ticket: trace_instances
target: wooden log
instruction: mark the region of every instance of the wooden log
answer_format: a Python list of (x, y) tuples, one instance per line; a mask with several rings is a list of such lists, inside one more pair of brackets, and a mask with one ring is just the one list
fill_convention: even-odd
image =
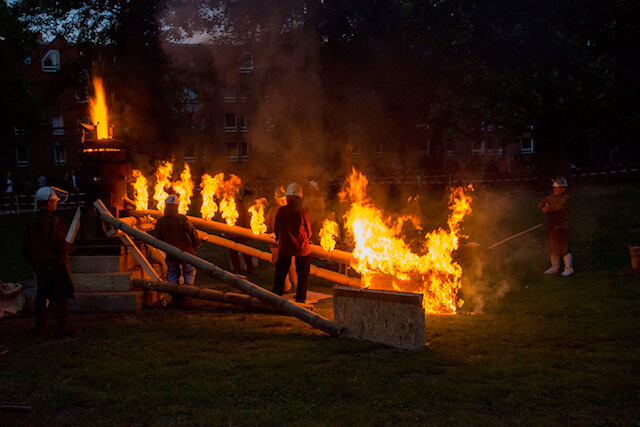
[(292, 315), (309, 324), (334, 336), (338, 336), (343, 332), (343, 327), (296, 304), (220, 268), (211, 263), (181, 250), (142, 231), (128, 225), (113, 216), (99, 199), (93, 202), (104, 222), (152, 246), (157, 248), (182, 261), (190, 264), (219, 280), (241, 291), (252, 296), (286, 314)]
[[(253, 256), (264, 261), (271, 262), (271, 253), (264, 252), (250, 246), (238, 243), (222, 237), (209, 234), (198, 229), (198, 234), (201, 239), (211, 243)], [(335, 283), (360, 288), (361, 286), (361, 282), (359, 278), (349, 277), (340, 273), (312, 265), (311, 264), (310, 269), (311, 275), (331, 281)]]
[(238, 293), (228, 292), (186, 285), (179, 285), (171, 283), (141, 279), (133, 279), (131, 283), (133, 287), (145, 290), (150, 290), (193, 298), (219, 302), (237, 305), (263, 310), (274, 311), (273, 307), (265, 304), (256, 298), (249, 295)]
[[(266, 234), (254, 234), (252, 230), (242, 227), (236, 226), (232, 226), (216, 221), (211, 221), (196, 217), (188, 216), (189, 219), (196, 228), (210, 232), (219, 232), (243, 237), (272, 245), (277, 244), (274, 238)], [(315, 257), (337, 262), (343, 264), (350, 265), (353, 261), (352, 253), (336, 249), (330, 251), (326, 251), (320, 245), (310, 244), (311, 254)], [(141, 210), (135, 215), (150, 216), (156, 218), (163, 216), (161, 212), (154, 210)]]

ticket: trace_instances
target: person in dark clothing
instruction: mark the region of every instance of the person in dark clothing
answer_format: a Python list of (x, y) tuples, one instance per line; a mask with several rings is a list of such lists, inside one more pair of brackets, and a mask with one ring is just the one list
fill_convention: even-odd
[[(269, 209), (265, 217), (265, 224), (267, 228), (266, 232), (271, 235), (275, 235), (275, 220), (278, 210), (287, 204), (286, 195), (286, 190), (283, 185), (275, 189), (274, 196), (274, 204)], [(297, 285), (297, 275), (295, 269), (295, 264), (290, 267), (284, 286), (283, 291), (285, 293), (294, 292)], [(271, 257), (271, 263), (275, 264), (278, 257), (278, 246), (276, 241), (275, 245), (269, 245), (272, 256)]]
[[(238, 213), (238, 217), (235, 225), (241, 227), (250, 228), (250, 217), (246, 206), (244, 202), (244, 198), (246, 190), (242, 187), (235, 197), (236, 209)], [(239, 252), (234, 250), (230, 250), (229, 254), (232, 272), (235, 274), (241, 274), (242, 271)], [(253, 264), (252, 256), (247, 254), (242, 253), (243, 258), (247, 273), (250, 275), (255, 275), (255, 268)], [(239, 236), (230, 236), (229, 239), (241, 244), (248, 244), (249, 239)]]
[[(157, 220), (155, 229), (157, 238), (174, 246), (187, 253), (194, 255), (201, 242), (198, 237), (196, 229), (186, 216), (178, 213), (178, 206), (179, 202), (176, 195), (171, 195), (166, 198), (164, 215)], [(179, 284), (180, 279), (182, 275), (184, 285), (194, 285), (196, 276), (196, 270), (194, 266), (188, 263), (183, 262), (167, 254), (166, 260), (167, 268), (167, 280), (171, 283)], [(174, 299), (174, 302), (178, 303), (179, 299)]]
[(45, 186), (40, 188), (34, 195), (40, 212), (27, 223), (22, 238), (22, 251), (25, 258), (35, 272), (37, 281), (36, 310), (36, 323), (35, 332), (40, 335), (48, 333), (47, 312), (47, 300), (56, 303), (59, 332), (64, 335), (77, 334), (78, 330), (71, 328), (69, 310), (69, 299), (74, 297), (74, 289), (69, 272), (67, 255), (72, 252), (73, 246), (66, 241), (67, 230), (63, 223), (54, 213), (57, 209), (57, 204), (60, 199), (59, 194), (65, 193), (60, 190)]
[(302, 206), (303, 189), (298, 183), (291, 183), (286, 190), (287, 205), (280, 208), (276, 214), (274, 230), (276, 240), (278, 244), (278, 252), (274, 282), (274, 294), (283, 295), (284, 283), (291, 264), (291, 257), (294, 256), (298, 280), (296, 294), (296, 302), (304, 303), (306, 299), (308, 280), (310, 269), (310, 250), (311, 228), (308, 210)]
[(547, 216), (547, 229), (545, 242), (546, 252), (550, 255), (551, 267), (544, 272), (544, 274), (554, 274), (560, 272), (560, 258), (563, 258), (564, 264), (564, 269), (561, 276), (568, 276), (573, 274), (572, 256), (569, 250), (569, 220), (570, 214), (569, 197), (565, 190), (568, 186), (565, 177), (559, 177), (553, 180), (553, 194), (545, 199), (539, 202), (538, 206)]

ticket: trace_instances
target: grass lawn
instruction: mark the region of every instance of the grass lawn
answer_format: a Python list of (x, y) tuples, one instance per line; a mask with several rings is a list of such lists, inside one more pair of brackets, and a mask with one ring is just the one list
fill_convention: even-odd
[[(629, 245), (640, 245), (640, 186), (614, 184), (599, 187), (584, 184), (572, 189), (572, 248), (576, 273), (569, 277), (541, 275), (547, 267), (542, 228), (487, 251), (489, 245), (544, 221), (535, 204), (552, 191), (504, 189), (500, 191), (476, 190), (473, 215), (465, 221), (464, 233), (481, 247), (462, 247), (457, 256), (465, 271), (460, 297), (467, 302), (456, 316), (427, 315), (427, 346), (421, 351), (403, 351), (370, 342), (331, 337), (295, 318), (257, 312), (226, 305), (193, 301), (188, 306), (148, 308), (129, 314), (72, 314), (74, 321), (84, 327), (82, 338), (35, 337), (29, 334), (35, 320), (31, 317), (0, 318), (0, 405), (28, 405), (31, 412), (0, 412), (0, 425), (433, 425), (547, 425), (640, 424), (640, 277), (630, 270)], [(27, 280), (31, 275), (19, 252), (20, 234), (27, 214), (0, 216), (2, 231), (0, 277), (4, 282)], [(419, 207), (427, 225), (430, 213), (442, 218), (443, 194), (425, 194)], [(227, 251), (205, 245), (199, 255), (228, 269)], [(273, 267), (261, 264), (255, 283), (271, 289)], [(331, 299), (317, 304), (317, 313), (333, 319)], [(330, 283), (313, 278), (311, 290), (330, 292)], [(212, 279), (200, 275), (197, 284), (208, 287)], [(68, 224), (73, 212), (62, 213)]]

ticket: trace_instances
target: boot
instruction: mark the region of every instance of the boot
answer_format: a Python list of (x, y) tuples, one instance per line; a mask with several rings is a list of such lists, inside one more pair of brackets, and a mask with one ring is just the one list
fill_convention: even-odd
[(560, 257), (556, 255), (550, 255), (551, 265), (551, 267), (545, 271), (544, 272), (543, 274), (555, 274), (559, 272), (560, 270)]
[(574, 271), (572, 267), (572, 255), (571, 253), (567, 253), (563, 258), (564, 264), (564, 271), (560, 274), (563, 276), (568, 276), (574, 273)]

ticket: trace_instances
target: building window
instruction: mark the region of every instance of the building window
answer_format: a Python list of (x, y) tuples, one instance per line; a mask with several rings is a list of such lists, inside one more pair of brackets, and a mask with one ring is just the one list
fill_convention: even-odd
[(227, 87), (223, 88), (223, 102), (229, 103), (233, 103), (236, 102), (236, 89), (234, 88)]
[(253, 70), (253, 57), (251, 53), (249, 52), (245, 52), (242, 56), (240, 60), (239, 67), (238, 69), (240, 73), (251, 73)]
[(55, 72), (59, 71), (60, 67), (60, 56), (58, 50), (49, 50), (42, 60), (42, 72)]
[(485, 140), (483, 139), (479, 141), (473, 141), (472, 144), (472, 153), (477, 154), (484, 154), (485, 148)]
[(245, 142), (232, 142), (227, 144), (227, 159), (230, 161), (248, 161), (248, 144)]
[(184, 161), (188, 163), (192, 163), (195, 162), (196, 158), (196, 148), (195, 143), (188, 143), (186, 145), (183, 157), (184, 157)]
[(54, 159), (56, 164), (65, 164), (66, 162), (66, 148), (64, 145), (60, 145), (57, 141), (54, 146)]
[(444, 151), (446, 155), (453, 155), (454, 153), (454, 145), (453, 140), (449, 139), (445, 139), (443, 143), (444, 147)]
[(532, 135), (533, 129), (533, 125), (528, 125), (524, 134), (520, 139), (521, 145), (521, 154), (534, 154), (534, 140)]
[(57, 116), (53, 116), (52, 118), (52, 122), (53, 134), (56, 135), (63, 135), (65, 134), (64, 127), (64, 118), (61, 114)]
[(20, 147), (16, 147), (16, 156), (17, 166), (20, 167), (25, 167), (29, 166), (29, 163), (28, 150), (26, 146), (18, 146)]
[(382, 157), (383, 155), (383, 146), (382, 142), (378, 142), (376, 145), (376, 154), (375, 152), (376, 157)]
[(241, 115), (243, 116), (239, 116), (239, 121), (240, 131), (243, 132), (247, 132), (248, 130), (248, 121), (247, 116)]
[(25, 128), (21, 128), (21, 127), (14, 126), (14, 135), (18, 136), (27, 134)]
[(238, 98), (239, 102), (243, 103), (247, 102), (248, 94), (246, 89), (240, 89), (238, 94)]
[(224, 126), (225, 132), (237, 132), (238, 129), (237, 124), (237, 118), (235, 114), (227, 113), (224, 116)]

